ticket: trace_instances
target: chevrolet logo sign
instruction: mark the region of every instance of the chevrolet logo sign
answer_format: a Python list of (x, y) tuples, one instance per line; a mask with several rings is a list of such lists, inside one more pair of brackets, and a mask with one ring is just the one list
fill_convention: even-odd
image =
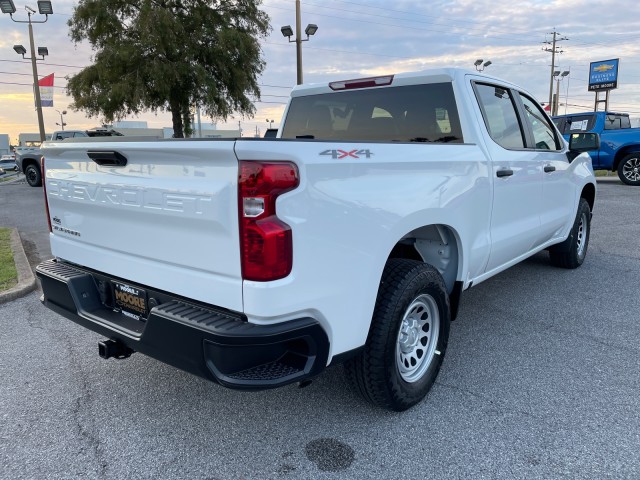
[(600, 73), (608, 71), (613, 69), (614, 67), (614, 65), (608, 64), (603, 64), (594, 68), (593, 70)]

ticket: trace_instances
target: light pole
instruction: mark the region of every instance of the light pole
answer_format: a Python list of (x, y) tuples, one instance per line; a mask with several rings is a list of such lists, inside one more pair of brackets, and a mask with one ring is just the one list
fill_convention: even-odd
[[(0, 9), (4, 14), (8, 13), (13, 21), (17, 23), (28, 23), (28, 27), (30, 43), (30, 58), (32, 65), (34, 85), (34, 92), (39, 128), (40, 138), (41, 142), (45, 142), (45, 133), (40, 92), (38, 82), (37, 66), (32, 23), (45, 23), (48, 19), (48, 15), (53, 13), (51, 1), (47, 0), (37, 0), (38, 9), (38, 13), (45, 16), (45, 20), (38, 21), (32, 20), (31, 16), (37, 12), (29, 6), (25, 6), (28, 16), (28, 21), (14, 19), (13, 14), (17, 11), (13, 0), (0, 0)], [(26, 49), (21, 45), (15, 45), (13, 49), (25, 59)], [(38, 47), (38, 54), (44, 60), (45, 55), (49, 55), (46, 47)]]
[(493, 63), (489, 60), (483, 63), (483, 59), (477, 59), (474, 63), (475, 68), (478, 72), (482, 72), (484, 69), (492, 64)]
[(265, 120), (269, 123), (269, 127), (271, 130), (272, 126), (272, 125), (275, 120), (270, 120), (269, 119)]
[(56, 109), (56, 111), (60, 116), (60, 123), (56, 123), (56, 125), (59, 125), (64, 132), (64, 128), (67, 124), (64, 121), (64, 117), (62, 117), (68, 113), (66, 112), (68, 111), (64, 110), (62, 112)]
[(308, 24), (304, 32), (307, 36), (306, 40), (301, 38), (301, 27), (300, 4), (300, 0), (296, 0), (296, 22), (295, 39), (292, 41), (291, 38), (294, 34), (293, 30), (289, 24), (280, 28), (283, 36), (288, 37), (288, 41), (296, 43), (297, 65), (297, 83), (298, 85), (303, 83), (302, 61), (302, 53), (301, 42), (309, 40), (309, 37), (315, 34), (318, 28), (317, 24)]
[(567, 82), (565, 100), (565, 109), (564, 113), (566, 116), (567, 111), (568, 101), (568, 95), (570, 79), (570, 71), (567, 71)]
[(559, 89), (560, 81), (564, 79), (570, 72), (568, 71), (564, 71), (560, 72), (558, 69), (553, 72), (553, 76), (556, 80), (556, 92), (553, 100), (551, 112), (552, 116), (558, 115), (559, 99)]

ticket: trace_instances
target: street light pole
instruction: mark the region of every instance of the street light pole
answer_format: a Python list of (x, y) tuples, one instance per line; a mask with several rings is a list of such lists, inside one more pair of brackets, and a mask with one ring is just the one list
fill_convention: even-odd
[[(38, 4), (39, 14), (45, 15), (45, 20), (41, 21), (32, 21), (32, 15), (37, 12), (29, 6), (25, 6), (28, 16), (28, 21), (13, 19), (13, 13), (17, 12), (13, 0), (1, 0), (0, 5), (2, 13), (9, 13), (12, 20), (17, 23), (28, 23), (28, 28), (29, 34), (31, 59), (34, 85), (34, 93), (38, 120), (40, 137), (41, 142), (45, 142), (45, 132), (40, 92), (39, 88), (36, 59), (36, 53), (34, 40), (32, 23), (45, 23), (48, 19), (48, 15), (53, 13), (51, 1), (45, 0), (38, 0)], [(22, 54), (23, 58), (26, 51), (20, 44), (13, 47), (15, 51)], [(45, 47), (45, 54), (42, 54), (43, 59), (47, 51)]]
[[(554, 116), (558, 115), (559, 107), (559, 87), (560, 83), (565, 77), (569, 75), (570, 71), (562, 71), (562, 72), (555, 70), (553, 76), (556, 80), (556, 91), (552, 105), (551, 111), (551, 115)], [(566, 110), (566, 103), (565, 105), (565, 112)]]
[(570, 71), (567, 71), (567, 82), (565, 100), (565, 109), (564, 113), (566, 116), (567, 111), (568, 101), (568, 96), (570, 77)]
[[(315, 34), (318, 28), (316, 24), (308, 24), (304, 32), (306, 35), (306, 39), (302, 39), (301, 24), (300, 0), (296, 0), (295, 9), (296, 7), (296, 26), (295, 33), (289, 24), (280, 28), (283, 36), (288, 37), (289, 43), (296, 42), (297, 85), (304, 83), (303, 82), (302, 59), (302, 41), (308, 41), (311, 36)], [(294, 40), (290, 40), (292, 36), (295, 36)]]
[(59, 125), (64, 132), (64, 127), (67, 125), (65, 121), (64, 123), (64, 117), (62, 117), (68, 113), (66, 112), (68, 111), (64, 110), (62, 112), (56, 109), (56, 111), (60, 116), (60, 124), (56, 123), (56, 125)]
[(296, 47), (297, 69), (297, 84), (299, 85), (303, 83), (302, 58), (302, 54), (301, 21), (300, 4), (300, 0), (296, 0)]

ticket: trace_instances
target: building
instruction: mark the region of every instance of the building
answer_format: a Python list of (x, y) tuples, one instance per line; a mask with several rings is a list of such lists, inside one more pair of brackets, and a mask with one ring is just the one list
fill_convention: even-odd
[(0, 134), (0, 155), (5, 155), (11, 153), (11, 148), (9, 136), (8, 134)]

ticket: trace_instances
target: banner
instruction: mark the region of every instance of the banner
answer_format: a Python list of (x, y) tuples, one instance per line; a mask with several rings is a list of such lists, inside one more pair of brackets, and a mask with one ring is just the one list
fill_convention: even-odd
[(40, 90), (41, 102), (41, 107), (53, 107), (53, 100), (54, 74), (51, 74), (38, 81), (38, 85)]

